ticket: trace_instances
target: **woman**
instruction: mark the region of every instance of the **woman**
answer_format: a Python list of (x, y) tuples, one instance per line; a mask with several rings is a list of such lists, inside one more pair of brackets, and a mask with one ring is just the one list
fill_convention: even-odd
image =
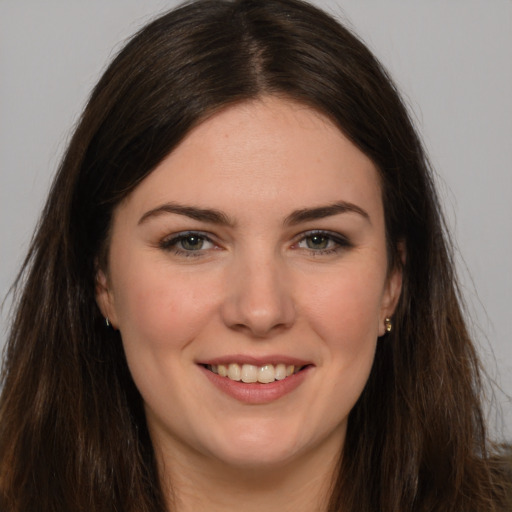
[(392, 82), (369, 51), (345, 29), (314, 7), (292, 0), (195, 1), (150, 23), (126, 45), (96, 86), (61, 164), (22, 274), (23, 287), (8, 346), (0, 411), (0, 494), (4, 510), (148, 510), (244, 510), (493, 511), (510, 509), (510, 479), (504, 459), (487, 440), (480, 402), (479, 363), (465, 326), (442, 219), (424, 152)]

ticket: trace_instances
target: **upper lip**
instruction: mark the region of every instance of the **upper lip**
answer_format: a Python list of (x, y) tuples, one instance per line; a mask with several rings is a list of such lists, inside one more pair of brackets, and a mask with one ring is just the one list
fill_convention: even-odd
[(273, 354), (266, 356), (254, 356), (238, 354), (232, 354), (234, 355), (229, 355), (206, 359), (204, 360), (198, 361), (198, 364), (215, 366), (220, 365), (227, 365), (234, 363), (241, 365), (246, 364), (250, 364), (256, 366), (262, 366), (268, 364), (272, 364), (274, 365), (281, 364), (297, 366), (304, 366), (312, 364), (311, 361), (289, 356)]

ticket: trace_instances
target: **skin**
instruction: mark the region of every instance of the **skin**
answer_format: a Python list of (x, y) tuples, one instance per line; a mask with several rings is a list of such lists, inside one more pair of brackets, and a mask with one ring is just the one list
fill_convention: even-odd
[[(401, 273), (388, 268), (382, 199), (378, 174), (374, 164), (323, 115), (305, 106), (281, 98), (269, 97), (227, 108), (197, 126), (116, 209), (113, 221), (108, 269), (97, 274), (97, 303), (122, 337), (130, 370), (143, 398), (163, 486), (176, 510), (236, 510), (242, 501), (245, 510), (321, 510), (345, 435), (348, 415), (367, 382), (379, 336), (385, 335), (384, 318), (391, 317), (401, 289)], [(309, 363), (307, 374), (294, 390), (268, 403), (245, 403), (224, 393), (211, 383), (198, 363), (233, 354), (269, 358), (279, 355), (299, 358)], [(228, 224), (196, 219), (161, 206), (169, 204), (221, 211)], [(293, 212), (341, 203), (352, 205), (348, 210), (302, 218)], [(176, 240), (176, 236), (192, 230), (199, 237)]]

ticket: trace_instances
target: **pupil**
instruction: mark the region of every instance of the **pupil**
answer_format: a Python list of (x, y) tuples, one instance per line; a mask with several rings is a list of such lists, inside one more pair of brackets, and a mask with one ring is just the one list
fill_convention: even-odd
[(196, 250), (201, 249), (203, 244), (203, 240), (201, 237), (195, 236), (188, 236), (182, 240), (182, 247), (187, 250)]
[(318, 235), (312, 235), (308, 240), (308, 248), (315, 249), (323, 249), (327, 247), (328, 243), (328, 238), (324, 236)]

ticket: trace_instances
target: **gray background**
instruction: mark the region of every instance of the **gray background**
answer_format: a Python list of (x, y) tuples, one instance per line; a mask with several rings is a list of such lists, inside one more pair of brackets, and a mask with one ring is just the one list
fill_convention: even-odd
[[(496, 428), (512, 438), (512, 404), (505, 394), (512, 395), (512, 269), (512, 0), (317, 0), (317, 4), (348, 22), (373, 50), (391, 72), (407, 100), (439, 176), (438, 182), (451, 228), (457, 240), (458, 264), (473, 330), (489, 372), (501, 385), (506, 394), (497, 391), (496, 400), (505, 413), (501, 421), (492, 418)], [(26, 250), (53, 173), (88, 94), (105, 65), (127, 37), (156, 14), (173, 6), (177, 2), (160, 0), (0, 0), (0, 298), (6, 295)], [(0, 346), (5, 342), (9, 304), (7, 299), (0, 321)]]

